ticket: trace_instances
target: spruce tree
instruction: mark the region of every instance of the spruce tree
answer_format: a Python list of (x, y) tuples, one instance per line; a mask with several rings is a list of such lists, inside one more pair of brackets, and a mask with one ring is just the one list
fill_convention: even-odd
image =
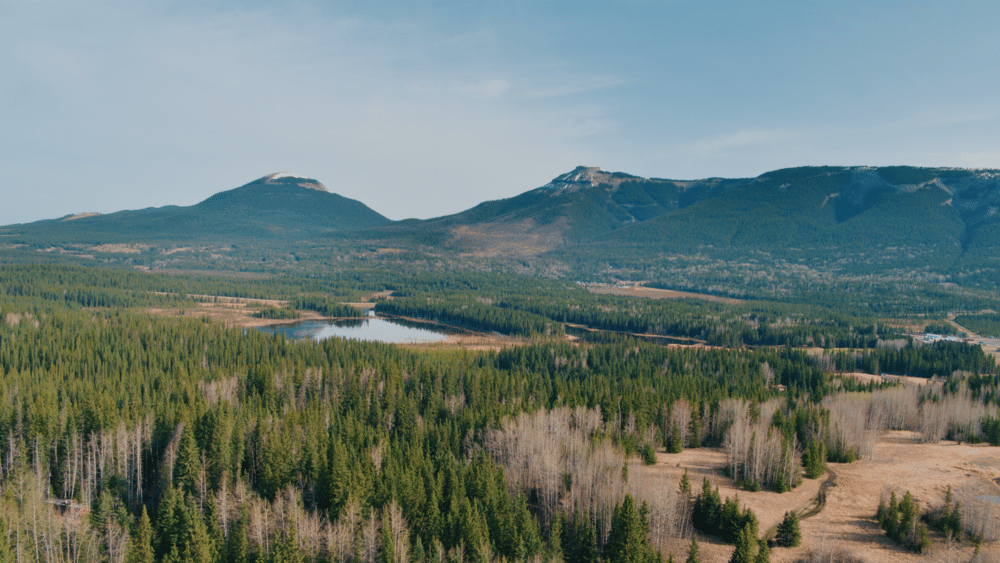
[(770, 549), (765, 540), (758, 541), (758, 546), (757, 555), (755, 556), (754, 563), (770, 563)]
[(720, 534), (725, 541), (730, 542), (734, 542), (744, 526), (744, 522), (739, 509), (739, 504), (738, 497), (726, 499), (722, 507), (719, 522), (719, 528)]
[(693, 448), (697, 448), (701, 446), (701, 432), (702, 426), (700, 414), (700, 408), (694, 408), (692, 411), (692, 416), (690, 426), (689, 442), (686, 447)]
[(588, 519), (580, 517), (578, 513), (574, 513), (574, 526), (575, 531), (573, 535), (574, 539), (573, 553), (572, 558), (566, 558), (567, 563), (597, 563), (599, 559), (596, 540), (596, 532), (594, 527)]
[(700, 563), (700, 559), (699, 550), (696, 537), (692, 534), (692, 541), (688, 552), (688, 556), (685, 563)]
[(382, 520), (381, 532), (379, 537), (378, 556), (377, 562), (382, 563), (395, 563), (396, 555), (396, 550), (394, 537), (392, 532), (390, 519), (388, 518), (388, 514), (384, 514)]
[(197, 497), (197, 488), (201, 466), (199, 451), (192, 428), (192, 424), (186, 423), (182, 431), (176, 461), (174, 467), (174, 485), (188, 494)]
[(949, 518), (948, 528), (950, 529), (957, 540), (961, 540), (963, 535), (963, 528), (961, 510), (961, 502), (956, 502), (951, 512)]
[(728, 563), (754, 563), (756, 549), (755, 549), (757, 541), (754, 536), (753, 538), (749, 523), (739, 532), (736, 538), (734, 551)]
[(930, 550), (932, 544), (929, 538), (926, 524), (921, 522), (917, 524), (912, 542), (913, 549), (919, 553), (924, 553)]
[(696, 529), (711, 535), (718, 535), (719, 529), (721, 506), (721, 502), (717, 487), (714, 491), (706, 476), (703, 480), (702, 490), (696, 500), (693, 515), (693, 523)]
[(899, 521), (899, 507), (895, 492), (894, 490), (891, 494), (890, 503), (886, 513), (884, 526), (883, 527), (889, 536), (895, 540), (897, 537), (897, 532)]
[(173, 487), (169, 487), (164, 494), (157, 511), (156, 526), (156, 532), (157, 555), (161, 558), (165, 557), (174, 549), (180, 550), (183, 540), (183, 519), (185, 510), (183, 494)]
[(608, 563), (648, 563), (655, 557), (649, 544), (647, 525), (637, 508), (631, 494), (627, 494), (622, 504), (617, 507), (612, 522), (611, 529), (605, 551), (605, 557)]
[(683, 447), (679, 426), (675, 423), (672, 428), (672, 429), (669, 441), (667, 445), (667, 453), (682, 453)]
[(799, 517), (795, 511), (785, 512), (784, 519), (777, 529), (776, 540), (777, 545), (783, 547), (796, 547), (800, 545), (801, 541), (801, 535)]
[(152, 542), (152, 526), (145, 505), (143, 505), (142, 511), (134, 532), (131, 538), (131, 543), (128, 558), (128, 563), (153, 563), (154, 559), (154, 554)]
[[(298, 544), (297, 533), (297, 526), (294, 520), (286, 522), (284, 538), (280, 539), (276, 539), (272, 556), (272, 563), (304, 563), (304, 557)], [(276, 534), (281, 534), (280, 530), (276, 530)]]
[(818, 439), (811, 440), (803, 454), (803, 463), (806, 477), (813, 479), (817, 478), (825, 473), (827, 469), (826, 462), (827, 453), (825, 443)]
[(749, 507), (745, 507), (742, 514), (742, 521), (743, 525), (749, 525), (751, 530), (751, 537), (756, 538), (759, 534), (759, 522), (756, 516)]
[(692, 498), (692, 492), (690, 480), (688, 471), (685, 467), (685, 471), (683, 475), (679, 485), (682, 498), (686, 501), (688, 510), (690, 510), (691, 506)]
[(181, 552), (186, 562), (195, 563), (213, 563), (216, 558), (216, 552), (215, 545), (209, 534), (202, 515), (192, 501), (188, 505), (183, 514), (182, 523), (182, 533), (181, 537), (185, 547)]
[(899, 510), (900, 518), (895, 539), (901, 541), (914, 533), (917, 519), (919, 515), (911, 494), (908, 490), (899, 505)]
[(558, 560), (564, 560), (563, 553), (562, 542), (563, 530), (566, 525), (566, 516), (564, 512), (560, 512), (557, 517), (553, 520), (549, 533), (549, 555)]
[(230, 532), (227, 549), (227, 563), (249, 563), (249, 545), (248, 528), (249, 514), (245, 506), (240, 517), (235, 523)]
[(220, 559), (224, 551), (225, 541), (221, 524), (221, 516), (214, 495), (209, 494), (205, 506), (205, 523), (207, 532), (212, 541), (214, 548), (218, 553), (215, 559)]
[(426, 554), (421, 537), (417, 535), (411, 555), (411, 563), (424, 563), (426, 556)]

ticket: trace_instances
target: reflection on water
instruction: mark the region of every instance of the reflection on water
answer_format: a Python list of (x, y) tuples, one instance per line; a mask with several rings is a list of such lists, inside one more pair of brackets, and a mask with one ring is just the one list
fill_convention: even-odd
[(363, 319), (358, 319), (331, 321), (323, 320), (310, 320), (289, 324), (260, 327), (257, 329), (268, 334), (281, 333), (291, 339), (311, 338), (318, 341), (334, 337), (347, 338), (365, 341), (376, 341), (388, 343), (412, 343), (435, 342), (445, 340), (448, 335), (438, 331), (430, 330), (411, 323), (377, 317), (371, 317)]

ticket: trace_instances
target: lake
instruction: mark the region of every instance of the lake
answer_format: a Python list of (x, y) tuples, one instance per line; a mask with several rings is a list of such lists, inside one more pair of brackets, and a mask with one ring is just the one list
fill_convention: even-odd
[(269, 334), (280, 333), (291, 339), (311, 338), (317, 341), (336, 337), (367, 341), (375, 341), (387, 343), (417, 343), (438, 342), (447, 339), (449, 335), (439, 330), (432, 330), (421, 324), (380, 317), (369, 317), (362, 319), (340, 320), (309, 320), (288, 324), (257, 327), (260, 331)]

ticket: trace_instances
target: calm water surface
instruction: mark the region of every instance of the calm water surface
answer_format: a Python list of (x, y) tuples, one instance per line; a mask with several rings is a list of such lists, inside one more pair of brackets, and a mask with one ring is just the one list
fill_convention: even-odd
[(376, 341), (388, 343), (414, 343), (435, 342), (447, 339), (448, 335), (442, 332), (425, 328), (417, 324), (377, 317), (370, 317), (365, 319), (336, 321), (318, 320), (309, 320), (290, 324), (259, 327), (257, 329), (268, 334), (281, 333), (292, 339), (311, 338), (318, 341), (334, 337), (346, 338), (367, 341)]

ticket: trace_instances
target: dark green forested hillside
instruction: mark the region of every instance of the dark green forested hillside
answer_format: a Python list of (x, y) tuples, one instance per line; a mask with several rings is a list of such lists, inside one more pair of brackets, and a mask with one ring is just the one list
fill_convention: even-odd
[(15, 244), (38, 246), (55, 244), (86, 245), (119, 244), (154, 244), (158, 245), (195, 242), (212, 245), (266, 241), (273, 246), (281, 246), (288, 237), (303, 237), (332, 231), (362, 229), (385, 225), (390, 221), (360, 202), (329, 192), (315, 180), (285, 176), (274, 178), (271, 174), (238, 188), (218, 193), (195, 205), (187, 207), (172, 206), (73, 218), (65, 218), (13, 226), (5, 230)]

